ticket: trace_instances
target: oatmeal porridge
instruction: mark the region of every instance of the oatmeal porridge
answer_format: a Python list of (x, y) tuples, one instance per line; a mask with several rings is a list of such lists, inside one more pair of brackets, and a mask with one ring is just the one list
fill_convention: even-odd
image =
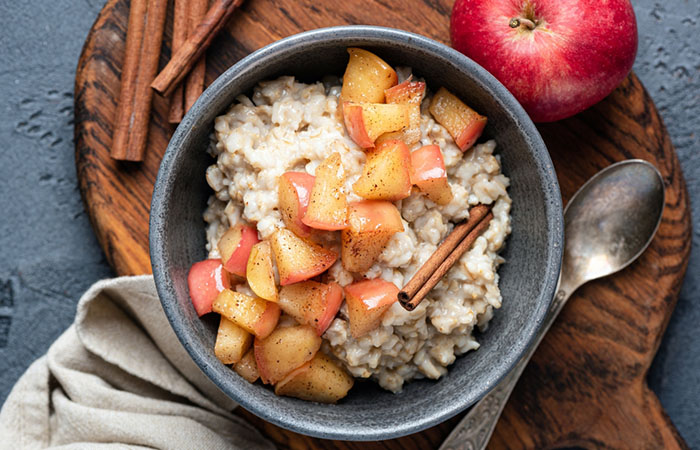
[[(500, 156), (494, 154), (496, 142), (492, 140), (477, 144), (463, 152), (445, 127), (435, 120), (429, 110), (430, 95), (420, 103), (420, 117), (415, 129), (421, 131), (407, 148), (412, 151), (435, 144), (441, 149), (452, 199), (439, 206), (415, 187), (408, 196), (393, 202), (399, 212), (404, 231), (394, 233), (373, 264), (361, 272), (349, 272), (338, 258), (321, 278), (324, 283), (336, 283), (343, 287), (364, 278), (385, 280), (400, 289), (411, 278), (458, 222), (468, 219), (470, 208), (478, 204), (492, 205), (493, 216), (488, 227), (414, 311), (407, 311), (396, 301), (388, 308), (375, 328), (360, 337), (352, 337), (348, 307), (345, 301), (323, 334), (322, 351), (336, 358), (356, 378), (373, 378), (385, 389), (398, 393), (406, 381), (417, 378), (436, 379), (444, 375), (457, 356), (480, 347), (472, 332), (477, 327), (484, 329), (501, 302), (497, 269), (503, 260), (498, 253), (511, 230), (510, 215), (511, 200), (507, 192), (509, 181), (501, 172)], [(250, 96), (240, 95), (227, 113), (216, 118), (214, 133), (209, 151), (216, 161), (205, 173), (213, 192), (204, 215), (210, 259), (222, 258), (217, 244), (228, 229), (237, 223), (246, 223), (255, 228), (264, 242), (286, 226), (278, 198), (279, 179), (287, 171), (315, 175), (320, 165), (332, 154), (338, 154), (345, 180), (342, 189), (350, 203), (364, 200), (352, 189), (363, 173), (368, 155), (351, 137), (344, 123), (340, 103), (341, 79), (331, 77), (308, 85), (285, 75), (275, 80), (260, 82)], [(335, 231), (314, 231), (312, 240), (337, 254), (341, 254), (341, 241)], [(251, 291), (245, 281), (232, 281), (232, 290), (249, 295)], [(397, 69), (399, 82), (409, 78), (410, 69)], [(275, 267), (275, 279), (280, 280)]]

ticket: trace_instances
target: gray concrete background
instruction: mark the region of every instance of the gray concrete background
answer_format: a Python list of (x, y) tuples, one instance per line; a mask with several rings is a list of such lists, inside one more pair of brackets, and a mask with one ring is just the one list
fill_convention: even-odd
[[(76, 65), (84, 39), (103, 4), (102, 0), (56, 1), (0, 0), (0, 107), (4, 113), (0, 126), (0, 404), (4, 401), (14, 383), (32, 361), (45, 352), (48, 347), (72, 321), (77, 300), (83, 291), (96, 280), (113, 275), (94, 237), (78, 191), (73, 152), (73, 85)], [(700, 2), (696, 0), (633, 0), (639, 27), (639, 49), (635, 69), (660, 110), (680, 158), (693, 205), (693, 223), (700, 223), (700, 157), (698, 153), (700, 118)], [(690, 447), (700, 448), (700, 300), (700, 250), (697, 243), (693, 248), (687, 276), (675, 311), (649, 376), (649, 382)], [(700, 234), (697, 225), (693, 235), (696, 243)]]

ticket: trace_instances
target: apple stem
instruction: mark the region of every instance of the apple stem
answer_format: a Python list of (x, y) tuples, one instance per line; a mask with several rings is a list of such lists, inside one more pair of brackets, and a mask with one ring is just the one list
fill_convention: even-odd
[(509, 23), (510, 28), (517, 28), (522, 25), (524, 25), (527, 29), (532, 30), (536, 27), (536, 23), (529, 19), (521, 17), (515, 17), (517, 18), (512, 18)]

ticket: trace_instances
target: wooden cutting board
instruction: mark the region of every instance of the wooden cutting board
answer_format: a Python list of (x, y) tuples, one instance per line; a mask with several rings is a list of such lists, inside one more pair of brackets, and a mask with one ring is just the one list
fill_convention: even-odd
[[(491, 448), (536, 448), (570, 446), (592, 448), (682, 448), (686, 446), (646, 382), (646, 375), (676, 302), (688, 260), (691, 236), (688, 196), (678, 160), (668, 134), (650, 97), (633, 73), (602, 103), (569, 120), (538, 126), (551, 153), (565, 202), (592, 174), (614, 162), (631, 158), (642, 158), (655, 164), (664, 176), (667, 190), (663, 221), (652, 244), (640, 259), (621, 273), (583, 286), (573, 297), (531, 361), (506, 408), (491, 442)], [(75, 92), (75, 128), (76, 162), (82, 196), (101, 246), (118, 275), (151, 273), (148, 252), (148, 214), (153, 185), (160, 160), (173, 129), (165, 120), (168, 100), (155, 96), (147, 157), (143, 163), (122, 163), (108, 158), (123, 56), (128, 9), (127, 0), (109, 0), (89, 33), (77, 69)], [(381, 0), (330, 2), (306, 0), (248, 0), (207, 53), (207, 84), (240, 58), (265, 45), (295, 33), (319, 27), (348, 24), (371, 24), (405, 29), (448, 43), (451, 0), (388, 2)], [(333, 442), (306, 437), (278, 428), (240, 409), (240, 413), (283, 448), (436, 448), (457, 422), (458, 417), (423, 432), (395, 440), (372, 443)], [(161, 66), (167, 62), (172, 20), (169, 16)]]

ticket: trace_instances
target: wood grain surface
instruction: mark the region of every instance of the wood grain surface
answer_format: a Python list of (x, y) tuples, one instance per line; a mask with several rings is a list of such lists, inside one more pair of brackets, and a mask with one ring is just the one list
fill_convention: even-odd
[[(675, 304), (688, 261), (691, 231), (688, 198), (679, 162), (656, 108), (636, 76), (632, 73), (613, 94), (596, 106), (569, 120), (538, 126), (552, 155), (565, 201), (594, 173), (616, 161), (638, 157), (656, 164), (666, 181), (666, 202), (662, 224), (648, 251), (635, 263), (615, 276), (589, 283), (575, 293), (528, 366), (500, 420), (490, 448), (538, 448), (572, 446), (590, 448), (682, 448), (686, 446), (646, 383), (646, 375)], [(155, 96), (146, 158), (143, 163), (116, 162), (108, 157), (123, 57), (128, 0), (108, 0), (87, 38), (77, 69), (75, 92), (75, 129), (76, 161), (81, 192), (96, 233), (111, 265), (119, 275), (150, 273), (148, 250), (148, 217), (151, 194), (159, 163), (173, 129), (167, 122), (168, 100)], [(248, 0), (207, 53), (207, 84), (236, 61), (264, 45), (298, 32), (331, 25), (368, 24), (388, 26), (416, 32), (448, 44), (451, 0), (408, 0), (399, 9), (395, 3), (379, 0), (339, 2)], [(295, 434), (267, 423), (239, 408), (239, 412), (283, 448), (436, 448), (458, 421), (458, 417), (421, 433), (394, 440), (370, 443), (326, 441)], [(169, 15), (160, 68), (168, 61), (172, 20)]]

